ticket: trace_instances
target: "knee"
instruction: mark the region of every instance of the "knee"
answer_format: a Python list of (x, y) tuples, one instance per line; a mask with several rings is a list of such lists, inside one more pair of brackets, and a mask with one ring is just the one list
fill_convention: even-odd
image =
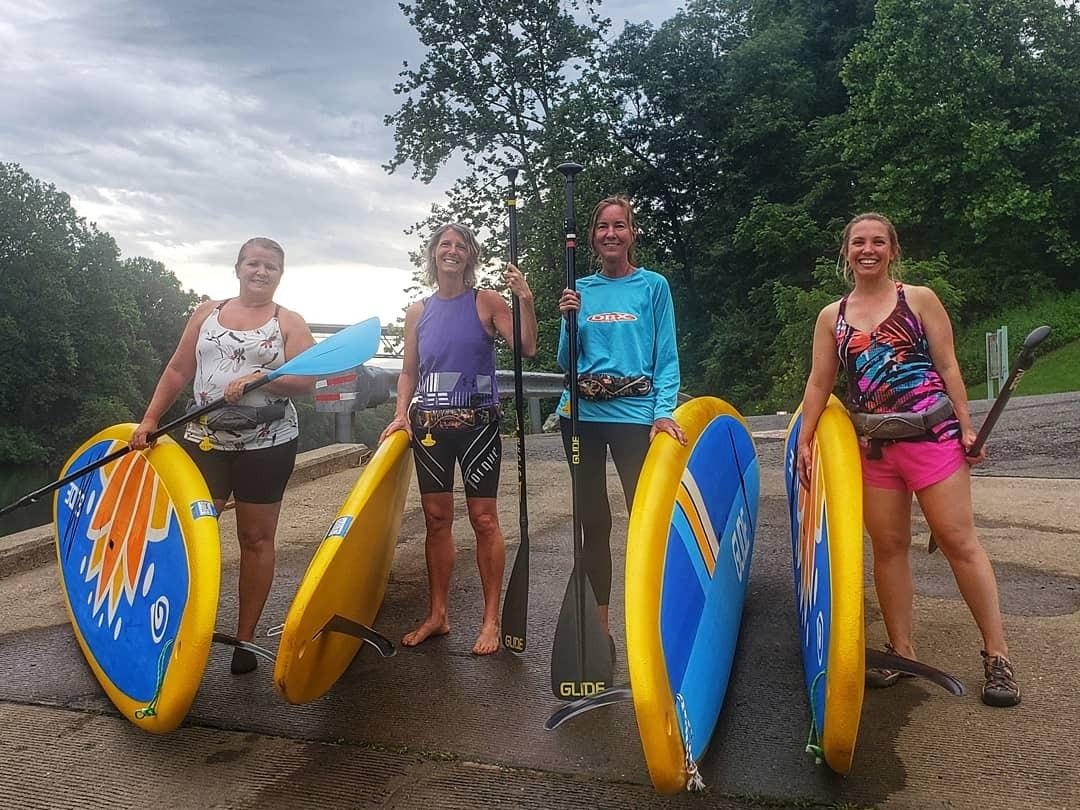
[(441, 507), (428, 507), (424, 509), (424, 517), (428, 536), (445, 533), (450, 531), (453, 523), (453, 513), (452, 509), (446, 509)]
[(911, 535), (900, 532), (880, 532), (872, 536), (873, 555), (875, 563), (882, 562), (888, 562), (898, 558), (907, 556), (911, 545)]
[(478, 541), (479, 542), (491, 542), (496, 540), (500, 535), (500, 528), (497, 513), (484, 511), (478, 513), (470, 514), (470, 520)]
[(942, 552), (951, 564), (965, 564), (973, 562), (983, 553), (973, 526), (964, 526), (949, 526), (939, 531), (935, 530), (935, 539)]
[(242, 527), (238, 526), (237, 533), (239, 544), (241, 551), (263, 553), (274, 550), (274, 533), (264, 528), (258, 527)]

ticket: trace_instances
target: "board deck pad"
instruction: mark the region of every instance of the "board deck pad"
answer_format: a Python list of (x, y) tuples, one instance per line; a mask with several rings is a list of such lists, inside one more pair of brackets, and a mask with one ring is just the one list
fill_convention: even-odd
[[(54, 496), (54, 520), (57, 556), (68, 613), (80, 648), (103, 689), (125, 717), (145, 730), (161, 733), (175, 728), (187, 714), (206, 666), (214, 627), (220, 580), (220, 557), (218, 527), (213, 503), (202, 476), (186, 452), (166, 436), (145, 452), (131, 452), (59, 489)], [(110, 427), (90, 439), (68, 460), (61, 477), (126, 446), (136, 426), (129, 424)]]
[(855, 433), (844, 407), (833, 395), (818, 423), (812, 446), (813, 459), (809, 487), (804, 489), (798, 478), (796, 447), (802, 420), (801, 408), (791, 419), (785, 442), (786, 487), (790, 520), (795, 599), (804, 669), (804, 683), (810, 708), (812, 735), (826, 764), (837, 773), (849, 773), (852, 764), (865, 686), (865, 634), (863, 610), (862, 505), (861, 463)]
[(760, 485), (758, 462), (753, 442), (742, 416), (723, 400), (703, 396), (681, 406), (674, 416), (689, 438), (685, 448), (666, 435), (656, 436), (640, 477), (631, 517), (627, 551), (626, 590), (627, 643), (631, 685), (642, 743), (653, 784), (659, 792), (669, 793), (686, 787), (690, 778), (686, 749), (693, 764), (704, 754), (719, 717), (733, 663), (754, 542)]

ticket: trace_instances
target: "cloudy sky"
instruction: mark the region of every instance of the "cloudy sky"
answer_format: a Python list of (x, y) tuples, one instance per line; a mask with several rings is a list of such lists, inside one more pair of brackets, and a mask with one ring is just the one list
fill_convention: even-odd
[[(422, 47), (394, 0), (307, 0), (298, 3), (263, 0), (0, 0), (0, 161), (18, 163), (33, 176), (70, 194), (78, 212), (115, 237), (124, 257), (143, 255), (162, 261), (196, 292), (220, 298), (236, 293), (231, 267), (239, 244), (251, 235), (268, 235), (284, 244), (288, 267), (277, 298), (313, 322), (348, 323), (375, 314), (391, 322), (402, 312), (411, 275), (408, 252), (416, 243), (402, 231), (424, 216), (455, 179), (447, 173), (428, 186), (412, 179), (409, 165), (389, 176), (381, 167), (393, 154), (392, 132), (383, 126), (383, 117), (400, 106), (392, 90), (403, 59), (416, 66), (424, 58)], [(623, 21), (664, 20), (681, 4), (673, 0), (605, 0), (603, 11), (620, 29)]]

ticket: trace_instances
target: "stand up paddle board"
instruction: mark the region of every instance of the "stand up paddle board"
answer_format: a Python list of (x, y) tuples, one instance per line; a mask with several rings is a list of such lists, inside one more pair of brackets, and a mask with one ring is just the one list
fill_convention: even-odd
[[(61, 584), (75, 637), (98, 682), (125, 718), (146, 731), (163, 734), (177, 727), (190, 709), (208, 660), (216, 616), (220, 579), (219, 532), (213, 502), (201, 474), (186, 452), (171, 439), (163, 436), (149, 450), (130, 453), (65, 485), (54, 494), (54, 525)], [(104, 429), (81, 446), (64, 466), (61, 477), (126, 446), (137, 425), (123, 424)]]
[(812, 729), (808, 750), (818, 752), (831, 769), (845, 775), (851, 768), (864, 696), (865, 662), (865, 633), (863, 599), (863, 542), (861, 461), (855, 431), (842, 403), (832, 394), (817, 426), (812, 446), (813, 459), (808, 491), (799, 484), (796, 447), (801, 425), (801, 405), (790, 421), (785, 442), (786, 478), (791, 530), (796, 605), (801, 639), (805, 684), (809, 699)]
[(717, 398), (701, 396), (677, 408), (674, 417), (689, 439), (685, 448), (665, 433), (654, 437), (639, 479), (628, 530), (625, 591), (628, 664), (632, 693), (642, 745), (653, 784), (658, 792), (671, 793), (690, 786), (717, 722), (733, 664), (754, 541), (757, 518), (760, 478), (755, 448), (744, 419), (731, 405)]
[(384, 440), (369, 461), (314, 556), (300, 584), (284, 624), (274, 671), (275, 686), (286, 700), (294, 704), (307, 703), (323, 695), (339, 679), (365, 641), (374, 645), (385, 656), (394, 654), (393, 644), (370, 629), (385, 594), (413, 466), (413, 458), (407, 433), (401, 429)]

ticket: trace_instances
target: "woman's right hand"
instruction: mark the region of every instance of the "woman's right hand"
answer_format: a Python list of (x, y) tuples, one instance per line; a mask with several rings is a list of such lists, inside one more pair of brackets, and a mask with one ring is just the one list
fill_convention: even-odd
[(149, 419), (145, 419), (138, 425), (129, 441), (129, 447), (136, 451), (145, 449), (152, 445), (148, 440), (149, 435), (158, 429), (158, 424), (157, 420)]
[(380, 444), (393, 433), (401, 429), (405, 430), (411, 441), (413, 437), (411, 425), (407, 416), (396, 416), (393, 419), (382, 432), (379, 437), (378, 442)]
[(561, 293), (558, 304), (560, 312), (564, 316), (571, 312), (575, 312), (580, 310), (580, 292), (566, 288)]
[(804, 488), (810, 488), (810, 471), (813, 459), (811, 446), (809, 442), (805, 443), (799, 442), (796, 449), (797, 457), (797, 468), (800, 485)]

